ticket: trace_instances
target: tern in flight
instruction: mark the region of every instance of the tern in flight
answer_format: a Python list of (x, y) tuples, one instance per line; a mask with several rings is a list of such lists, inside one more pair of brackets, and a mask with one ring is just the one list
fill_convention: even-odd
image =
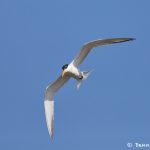
[(78, 67), (83, 61), (91, 50), (96, 47), (111, 44), (125, 42), (135, 40), (132, 38), (113, 38), (111, 39), (100, 39), (89, 42), (84, 45), (81, 49), (79, 53), (70, 64), (67, 64), (63, 65), (62, 69), (62, 73), (55, 82), (50, 85), (46, 88), (45, 95), (44, 103), (45, 109), (46, 120), (49, 134), (51, 138), (53, 137), (53, 133), (54, 117), (54, 94), (68, 81), (71, 77), (77, 80), (77, 88), (78, 90), (80, 86), (83, 80), (84, 80), (90, 75), (91, 71), (80, 71)]

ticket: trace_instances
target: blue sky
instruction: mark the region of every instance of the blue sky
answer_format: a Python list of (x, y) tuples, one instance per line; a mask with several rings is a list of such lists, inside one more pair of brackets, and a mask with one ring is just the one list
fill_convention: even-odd
[[(51, 149), (56, 150), (60, 149), (81, 150), (101, 149), (105, 150), (112, 149), (124, 150), (128, 149), (126, 145), (127, 142), (149, 143), (150, 135), (150, 123), (149, 119), (150, 109), (149, 110), (150, 102), (150, 48), (149, 43), (150, 29), (149, 10), (150, 2), (146, 1), (127, 0), (123, 1), (117, 0), (81, 0), (72, 1), (66, 0), (61, 1), (55, 0), (21, 0), (0, 0), (0, 66), (1, 70), (0, 87), (1, 92), (0, 97), (0, 149), (11, 150), (19, 149), (24, 150), (28, 149), (45, 150)], [(62, 65), (70, 62), (79, 51), (83, 43), (100, 38), (112, 38), (115, 37), (135, 37), (136, 41), (118, 44), (95, 49), (84, 62), (80, 69), (85, 70), (94, 69), (94, 71), (88, 79), (84, 82), (79, 91), (76, 91), (76, 82), (71, 80), (58, 92), (55, 98), (55, 127), (54, 140), (50, 142), (45, 120), (43, 101), (45, 88), (48, 84), (53, 82), (60, 74)]]

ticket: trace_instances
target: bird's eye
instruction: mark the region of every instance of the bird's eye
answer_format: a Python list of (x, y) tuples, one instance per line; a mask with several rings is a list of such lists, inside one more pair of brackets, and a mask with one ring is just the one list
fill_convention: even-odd
[(66, 65), (63, 65), (62, 69), (64, 70), (67, 69), (68, 65), (69, 64), (64, 64)]

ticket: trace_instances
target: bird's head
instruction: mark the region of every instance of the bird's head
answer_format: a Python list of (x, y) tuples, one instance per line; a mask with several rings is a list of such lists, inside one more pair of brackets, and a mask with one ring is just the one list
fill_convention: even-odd
[(67, 72), (66, 69), (67, 71), (68, 65), (69, 64), (65, 64), (64, 66), (63, 64), (62, 71), (62, 77), (64, 77)]

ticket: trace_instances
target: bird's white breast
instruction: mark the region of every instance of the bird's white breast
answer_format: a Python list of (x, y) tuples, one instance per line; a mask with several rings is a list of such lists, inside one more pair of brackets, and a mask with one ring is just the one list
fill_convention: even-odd
[(70, 76), (77, 79), (79, 77), (80, 73), (81, 72), (77, 69), (79, 68), (77, 68), (72, 64), (70, 64), (67, 69), (68, 72)]

